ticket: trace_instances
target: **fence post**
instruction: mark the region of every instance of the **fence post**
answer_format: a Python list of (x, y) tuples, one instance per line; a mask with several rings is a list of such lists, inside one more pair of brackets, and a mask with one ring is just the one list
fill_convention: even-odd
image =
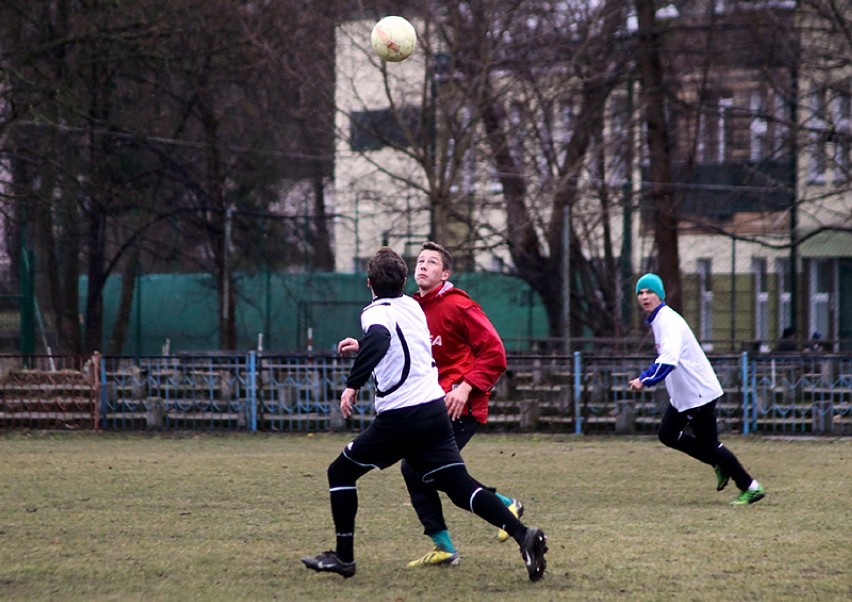
[(580, 400), (582, 392), (582, 371), (581, 352), (576, 350), (573, 354), (574, 364), (574, 401), (575, 423), (575, 434), (582, 434), (582, 420), (580, 406)]
[(249, 405), (249, 419), (248, 426), (249, 432), (257, 432), (257, 369), (256, 352), (250, 351), (248, 361), (248, 380), (249, 384), (248, 389), (247, 402)]
[(525, 431), (534, 431), (537, 429), (540, 416), (539, 401), (535, 399), (530, 400), (523, 400), (520, 402), (519, 425), (520, 430)]
[[(20, 330), (19, 347), (21, 355), (25, 356), (33, 356), (35, 352), (35, 291), (33, 257), (33, 252), (22, 245), (20, 263), (19, 284)], [(28, 361), (32, 362), (32, 357)]]
[(91, 388), (91, 392), (90, 396), (93, 402), (92, 406), (93, 414), (93, 430), (100, 431), (104, 394), (106, 393), (102, 389), (102, 383), (105, 383), (105, 368), (102, 376), (102, 371), (101, 366), (106, 363), (102, 361), (102, 357), (100, 353), (96, 351), (91, 358), (91, 373), (89, 376), (89, 384)]
[(741, 355), (741, 369), (742, 391), (743, 398), (742, 402), (743, 406), (743, 435), (749, 434), (750, 423), (750, 410), (749, 397), (751, 393), (748, 365), (748, 352), (744, 351)]

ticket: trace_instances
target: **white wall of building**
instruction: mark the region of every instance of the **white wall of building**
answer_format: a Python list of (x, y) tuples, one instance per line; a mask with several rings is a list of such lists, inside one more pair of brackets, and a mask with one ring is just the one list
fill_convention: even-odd
[(429, 227), (428, 203), (422, 189), (423, 175), (418, 163), (399, 151), (388, 148), (358, 152), (350, 147), (352, 113), (408, 106), (420, 108), (424, 97), (425, 60), (422, 49), (417, 49), (409, 59), (399, 63), (382, 63), (373, 52), (369, 41), (373, 22), (355, 21), (340, 26), (337, 31), (336, 96), (336, 119), (337, 141), (335, 162), (336, 214), (340, 215), (335, 224), (336, 271), (351, 272), (355, 270), (355, 257), (369, 257), (385, 241), (398, 252), (406, 252), (405, 243), (416, 240), (418, 244), (427, 238)]

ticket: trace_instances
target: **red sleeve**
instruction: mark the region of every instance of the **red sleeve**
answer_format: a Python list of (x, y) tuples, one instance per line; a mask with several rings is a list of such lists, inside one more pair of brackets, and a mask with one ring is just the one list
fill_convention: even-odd
[(480, 306), (473, 302), (470, 307), (466, 308), (464, 321), (467, 331), (467, 336), (475, 359), (472, 367), (464, 376), (464, 380), (477, 389), (488, 392), (496, 383), (501, 375), (505, 372), (507, 365), (506, 352), (500, 336)]

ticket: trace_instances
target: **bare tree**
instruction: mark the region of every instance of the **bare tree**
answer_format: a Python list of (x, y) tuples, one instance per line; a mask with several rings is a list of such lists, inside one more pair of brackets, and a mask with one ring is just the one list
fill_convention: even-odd
[[(43, 3), (7, 2), (3, 5), (2, 49), (6, 79), (2, 153), (9, 168), (7, 228), (15, 241), (26, 235), (38, 261), (39, 298), (49, 300), (48, 322), (56, 326), (59, 350), (80, 353), (100, 348), (103, 336), (103, 291), (110, 274), (123, 273), (121, 312), (109, 350), (121, 349), (136, 275), (157, 269), (206, 271), (216, 276), (222, 347), (236, 347), (234, 271), (259, 265), (273, 267), (290, 257), (307, 257), (308, 251), (292, 253), (288, 247), (310, 244), (303, 235), (310, 226), (317, 265), (329, 269), (330, 239), (321, 218), (300, 224), (269, 219), (295, 181), (312, 180), (310, 215), (325, 216), (323, 191), (331, 176), (332, 146), (330, 133), (304, 118), (308, 106), (316, 118), (331, 109), (316, 99), (328, 99), (329, 79), (317, 78), (314, 83), (324, 94), (291, 94), (298, 81), (264, 50), (269, 49), (292, 60), (310, 59), (310, 29), (283, 6), (261, 7), (228, 0), (150, 0), (122, 5), (55, 0)], [(83, 308), (78, 307), (78, 281), (85, 274), (86, 293)], [(331, 22), (323, 18), (317, 28), (330, 32)]]
[[(385, 80), (391, 117), (377, 119), (374, 137), (422, 167), (419, 174), (378, 161), (373, 167), (423, 195), (423, 203), (406, 201), (410, 211), (429, 212), (429, 232), (467, 258), (488, 251), (509, 254), (514, 272), (533, 286), (546, 304), (551, 336), (564, 335), (563, 245), (570, 239), (570, 335), (619, 336), (631, 328), (627, 300), (631, 297), (633, 210), (640, 209), (639, 237), (653, 246), (639, 250), (640, 270), (655, 269), (666, 279), (670, 302), (682, 306), (682, 236), (718, 235), (766, 249), (794, 248), (802, 239), (783, 223), (783, 216), (796, 210), (816, 220), (812, 201), (796, 198), (796, 140), (809, 133), (799, 128), (796, 83), (802, 81), (795, 7), (783, 4), (733, 5), (686, 1), (669, 4), (613, 1), (604, 3), (433, 2), (423, 6), (422, 34), (426, 66), (420, 90), (418, 120), (406, 116), (415, 103), (396, 91), (390, 78)], [(822, 32), (848, 42), (848, 15), (835, 2), (815, 0), (817, 18), (808, 21), (813, 54), (832, 56), (834, 73), (842, 73), (846, 58)], [(816, 129), (840, 160), (846, 133), (840, 122), (832, 126), (823, 118)], [(376, 161), (372, 146), (362, 150), (366, 161)], [(394, 197), (386, 209), (405, 215)], [(848, 162), (835, 166), (838, 173), (848, 170)], [(842, 96), (833, 96), (836, 107), (843, 104)]]
[[(423, 44), (426, 66), (416, 120), (405, 116), (414, 101), (405, 102), (386, 84), (394, 121), (405, 134), (396, 138), (385, 126), (387, 120), (377, 120), (372, 135), (421, 165), (420, 174), (376, 164), (376, 168), (401, 181), (408, 190), (421, 191), (427, 205), (413, 204), (413, 211), (428, 211), (431, 236), (454, 248), (462, 266), (474, 267), (467, 259), (484, 251), (510, 257), (514, 272), (539, 292), (547, 310), (550, 334), (561, 339), (565, 328), (563, 310), (563, 244), (567, 234), (571, 240), (572, 292), (572, 329), (576, 337), (588, 326), (597, 334), (608, 334), (622, 326), (617, 302), (618, 272), (596, 264), (588, 253), (587, 224), (592, 221), (608, 229), (611, 217), (608, 197), (593, 208), (580, 201), (591, 185), (586, 162), (591, 149), (604, 131), (605, 108), (614, 88), (624, 82), (628, 56), (618, 35), (624, 32), (628, 4), (614, 0), (599, 5), (588, 3), (560, 4), (557, 10), (549, 2), (434, 2), (424, 7)], [(565, 222), (566, 207), (577, 216), (569, 223)], [(369, 146), (364, 151), (365, 161), (373, 161)]]

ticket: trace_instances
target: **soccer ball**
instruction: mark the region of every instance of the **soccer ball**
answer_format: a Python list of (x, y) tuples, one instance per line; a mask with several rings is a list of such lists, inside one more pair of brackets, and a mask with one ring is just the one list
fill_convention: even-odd
[(405, 18), (397, 16), (386, 16), (376, 23), (371, 34), (371, 43), (375, 52), (382, 60), (390, 62), (398, 62), (404, 60), (410, 56), (416, 47), (416, 33), (414, 27)]

